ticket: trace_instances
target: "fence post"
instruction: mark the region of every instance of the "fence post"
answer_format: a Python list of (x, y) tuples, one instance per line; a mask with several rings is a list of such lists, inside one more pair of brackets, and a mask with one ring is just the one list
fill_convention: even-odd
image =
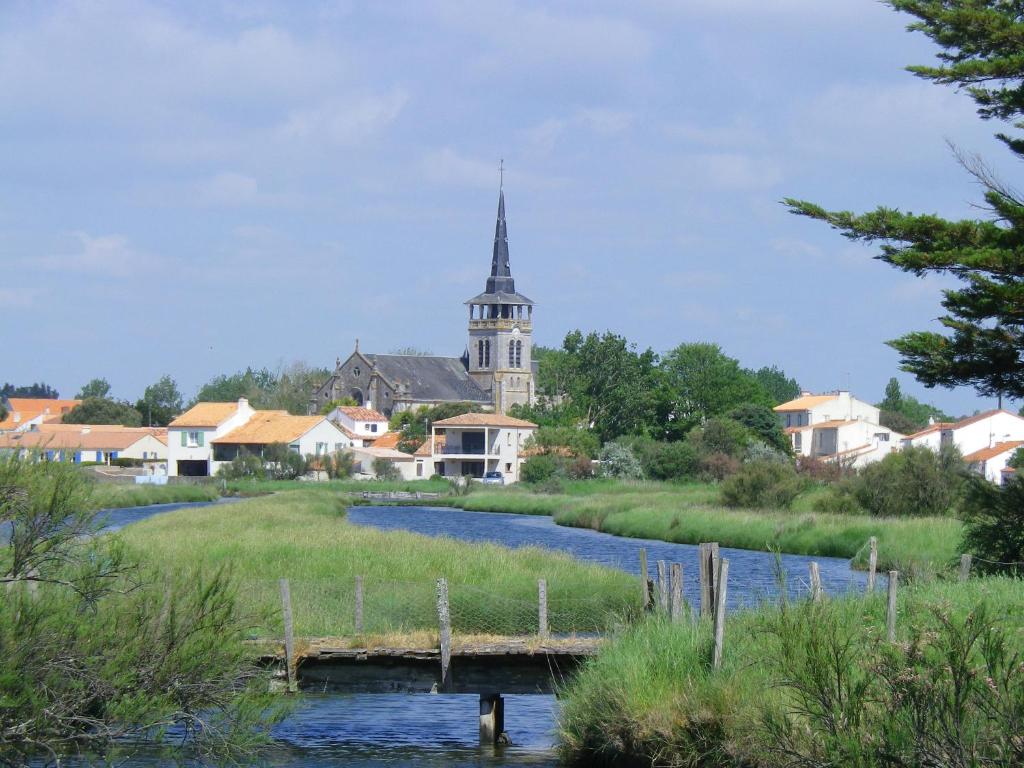
[(640, 562), (641, 582), (643, 594), (642, 597), (642, 606), (644, 610), (649, 609), (651, 597), (648, 586), (648, 581), (649, 577), (648, 572), (647, 554), (646, 549), (642, 547), (640, 550)]
[(290, 589), (288, 579), (282, 577), (279, 581), (282, 602), (284, 631), (287, 690), (291, 692), (297, 691), (296, 671), (293, 665), (294, 659), (294, 642), (292, 608), (290, 594)]
[(716, 598), (714, 617), (714, 642), (713, 665), (716, 669), (721, 666), (723, 651), (726, 608), (727, 585), (729, 561), (721, 558), (718, 562), (715, 594)]
[(962, 554), (960, 561), (959, 578), (959, 582), (965, 582), (969, 579), (972, 562), (972, 555), (968, 554)]
[(818, 602), (822, 599), (822, 589), (819, 566), (817, 562), (812, 561), (808, 564), (810, 577), (810, 587), (811, 597), (813, 601)]
[(717, 566), (719, 559), (719, 546), (717, 542), (703, 543), (699, 545), (701, 596), (701, 605), (700, 612), (701, 616), (709, 616), (713, 614), (716, 599), (716, 586)]
[(354, 619), (356, 635), (362, 635), (364, 631), (363, 606), (363, 577), (358, 575), (355, 578), (355, 614)]
[(869, 538), (869, 566), (867, 586), (867, 592), (874, 592), (876, 580), (877, 560), (877, 538), (873, 536)]
[(448, 585), (446, 579), (442, 577), (437, 580), (437, 606), (439, 625), (441, 668), (441, 682), (440, 689), (449, 690), (451, 686), (451, 628), (449, 604)]
[(666, 560), (657, 560), (658, 587), (658, 599), (660, 610), (667, 615), (669, 611), (669, 600), (668, 579), (666, 569)]
[(671, 563), (671, 618), (673, 622), (677, 622), (681, 620), (683, 607), (682, 576), (682, 565), (679, 563)]
[(538, 633), (541, 638), (547, 638), (548, 634), (547, 588), (546, 579), (539, 579), (538, 582)]
[(887, 637), (890, 642), (895, 642), (896, 636), (896, 618), (897, 604), (896, 600), (899, 572), (895, 570), (891, 570), (888, 574), (888, 596), (886, 622), (887, 624)]

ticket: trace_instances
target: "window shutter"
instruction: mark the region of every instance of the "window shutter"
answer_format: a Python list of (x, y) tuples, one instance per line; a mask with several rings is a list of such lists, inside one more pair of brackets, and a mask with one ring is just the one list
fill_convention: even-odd
[(180, 434), (181, 440), (181, 447), (187, 447), (187, 432), (183, 430)]
[(199, 431), (198, 434), (198, 446), (203, 448), (204, 444), (204, 438), (205, 434), (203, 431)]

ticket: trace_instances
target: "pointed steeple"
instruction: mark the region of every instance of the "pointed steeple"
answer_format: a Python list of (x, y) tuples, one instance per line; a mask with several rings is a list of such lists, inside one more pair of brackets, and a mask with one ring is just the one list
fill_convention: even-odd
[(511, 275), (509, 257), (503, 188), (500, 187), (497, 217), (492, 257), (491, 273), (487, 281), (486, 293), (515, 293), (514, 281)]

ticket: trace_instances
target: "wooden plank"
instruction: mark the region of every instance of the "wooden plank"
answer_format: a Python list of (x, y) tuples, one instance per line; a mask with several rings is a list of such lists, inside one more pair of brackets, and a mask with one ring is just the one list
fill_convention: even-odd
[(452, 685), (451, 664), (451, 628), (448, 589), (446, 578), (438, 578), (437, 583), (437, 605), (439, 625), (441, 673), (441, 690), (450, 690)]
[(541, 638), (546, 638), (548, 635), (548, 617), (547, 594), (547, 588), (546, 579), (538, 579), (538, 633)]
[(724, 644), (724, 632), (726, 609), (727, 586), (729, 563), (728, 559), (719, 559), (718, 563), (715, 594), (716, 598), (714, 617), (714, 640), (713, 665), (716, 669), (721, 666)]
[(698, 548), (699, 577), (700, 591), (700, 615), (702, 617), (711, 615), (711, 604), (710, 581), (708, 570), (710, 563), (707, 543), (699, 543)]
[(887, 637), (890, 642), (895, 642), (896, 634), (897, 591), (899, 572), (895, 570), (889, 571), (887, 613), (886, 617), (887, 631)]
[(285, 663), (288, 692), (293, 692), (297, 690), (297, 683), (295, 665), (296, 661), (294, 651), (294, 632), (289, 582), (287, 578), (281, 578), (279, 582), (282, 602), (284, 629), (285, 655)]
[(363, 576), (355, 576), (355, 608), (354, 623), (356, 635), (362, 635), (364, 631), (363, 602)]
[(867, 586), (868, 593), (875, 591), (877, 564), (877, 538), (873, 536), (869, 538), (869, 568)]
[(959, 573), (959, 582), (965, 582), (969, 579), (972, 563), (972, 555), (966, 553), (961, 555)]
[(645, 611), (650, 607), (651, 596), (648, 587), (649, 576), (648, 571), (647, 551), (643, 546), (640, 550), (640, 564), (642, 593), (642, 606)]
[(821, 601), (823, 593), (819, 566), (817, 562), (812, 561), (808, 563), (810, 582), (810, 589), (811, 599), (815, 602)]
[(663, 613), (668, 614), (669, 610), (669, 594), (667, 569), (665, 560), (657, 560), (657, 566), (658, 588), (658, 596), (659, 608)]
[(683, 583), (682, 566), (680, 563), (672, 563), (670, 580), (671, 582), (671, 618), (673, 622), (679, 622), (683, 615), (683, 592), (682, 587)]

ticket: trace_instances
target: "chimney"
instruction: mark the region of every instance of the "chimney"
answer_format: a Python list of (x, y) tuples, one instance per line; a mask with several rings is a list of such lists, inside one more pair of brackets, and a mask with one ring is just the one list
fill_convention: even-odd
[(89, 426), (83, 426), (81, 433), (82, 434), (89, 434), (91, 431), (91, 427)]
[(244, 397), (240, 397), (238, 401), (238, 407), (240, 410), (248, 407), (248, 400)]
[(810, 391), (801, 389), (800, 393), (800, 397), (808, 397), (813, 395)]

